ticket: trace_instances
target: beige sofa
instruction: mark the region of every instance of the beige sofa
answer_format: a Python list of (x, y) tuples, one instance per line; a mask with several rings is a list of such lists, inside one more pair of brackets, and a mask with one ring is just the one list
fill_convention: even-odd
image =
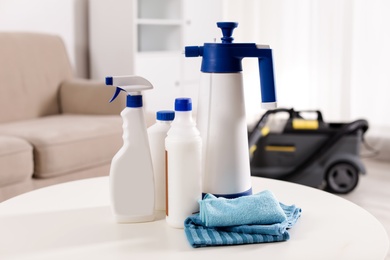
[(124, 98), (109, 104), (108, 102), (114, 90), (102, 83), (76, 79), (72, 78), (72, 70), (63, 41), (58, 36), (32, 33), (0, 32), (0, 173), (0, 201), (30, 190), (56, 183), (89, 177), (107, 175), (111, 159), (122, 144), (122, 121), (119, 115), (125, 104)]

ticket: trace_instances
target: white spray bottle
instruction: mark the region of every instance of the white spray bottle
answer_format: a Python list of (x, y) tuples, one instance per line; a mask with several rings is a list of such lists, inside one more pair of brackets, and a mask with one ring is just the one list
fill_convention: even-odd
[(136, 76), (120, 76), (116, 77), (106, 77), (106, 85), (117, 86), (116, 91), (110, 102), (111, 102), (118, 96), (121, 91), (127, 92), (127, 106), (121, 113), (123, 120), (123, 146), (112, 159), (110, 171), (110, 187), (111, 205), (116, 221), (120, 223), (145, 222), (154, 220), (154, 185), (153, 168), (146, 126), (142, 104), (142, 96), (140, 91), (153, 88), (152, 84), (144, 78)]
[(257, 58), (259, 66), (262, 102), (263, 108), (270, 109), (276, 107), (276, 96), (274, 82), (272, 51), (268, 46), (260, 46), (253, 43), (233, 43), (232, 31), (239, 24), (232, 22), (221, 22), (216, 25), (223, 30), (222, 43), (206, 43), (202, 46), (192, 46), (186, 47), (185, 52), (186, 57), (202, 57), (201, 74), (201, 82), (197, 118), (197, 124), (203, 141), (202, 164), (202, 185), (203, 193), (212, 193), (217, 196), (232, 198), (252, 194), (250, 165), (246, 119), (244, 99), (241, 59), (248, 57)]

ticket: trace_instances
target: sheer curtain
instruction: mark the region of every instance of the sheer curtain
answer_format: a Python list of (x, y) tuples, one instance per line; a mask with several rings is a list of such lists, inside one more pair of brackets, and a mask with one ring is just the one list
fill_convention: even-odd
[[(370, 126), (369, 135), (373, 135), (390, 138), (390, 0), (299, 0), (295, 1), (287, 0), (224, 0), (224, 19), (238, 21), (239, 25), (233, 34), (237, 42), (255, 42), (261, 44), (269, 44), (273, 50), (278, 102), (280, 107), (293, 107), (297, 109), (318, 109), (322, 111), (326, 121), (346, 122), (361, 118), (368, 119)], [(248, 59), (244, 63), (244, 78), (248, 119), (255, 120), (263, 112), (260, 107), (259, 79), (256, 61)]]

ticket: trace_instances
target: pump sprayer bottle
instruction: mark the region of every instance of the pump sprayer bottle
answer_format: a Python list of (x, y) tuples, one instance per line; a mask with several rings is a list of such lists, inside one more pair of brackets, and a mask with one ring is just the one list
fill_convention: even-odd
[(127, 92), (127, 106), (121, 113), (123, 120), (123, 146), (112, 159), (109, 178), (110, 182), (110, 187), (111, 205), (116, 221), (120, 223), (143, 222), (154, 220), (154, 182), (152, 161), (144, 116), (142, 98), (140, 91), (153, 88), (150, 82), (141, 77), (135, 76), (121, 76), (117, 77), (106, 77), (106, 85), (117, 86), (116, 91), (110, 102), (111, 102), (118, 96), (121, 91)]
[(212, 193), (218, 196), (232, 198), (251, 194), (251, 178), (247, 131), (243, 89), (242, 68), (241, 60), (246, 57), (256, 57), (259, 63), (262, 103), (263, 108), (270, 109), (276, 107), (272, 55), (272, 50), (267, 46), (259, 46), (253, 43), (233, 43), (232, 31), (239, 24), (232, 22), (217, 23), (223, 34), (222, 43), (206, 43), (202, 46), (190, 46), (185, 48), (185, 57), (202, 57), (201, 74), (201, 83), (198, 100), (197, 125), (203, 141), (202, 162), (202, 185), (203, 193)]

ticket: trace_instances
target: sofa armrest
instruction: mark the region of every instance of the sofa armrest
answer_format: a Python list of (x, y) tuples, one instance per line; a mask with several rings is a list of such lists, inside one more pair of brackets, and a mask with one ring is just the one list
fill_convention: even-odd
[(82, 114), (92, 114), (103, 115), (118, 114), (124, 109), (126, 102), (126, 95), (119, 95), (115, 102), (109, 103), (110, 98), (114, 95), (115, 88), (106, 86), (104, 83), (96, 81), (83, 79), (73, 79), (62, 83), (59, 91), (60, 109), (61, 113)]

